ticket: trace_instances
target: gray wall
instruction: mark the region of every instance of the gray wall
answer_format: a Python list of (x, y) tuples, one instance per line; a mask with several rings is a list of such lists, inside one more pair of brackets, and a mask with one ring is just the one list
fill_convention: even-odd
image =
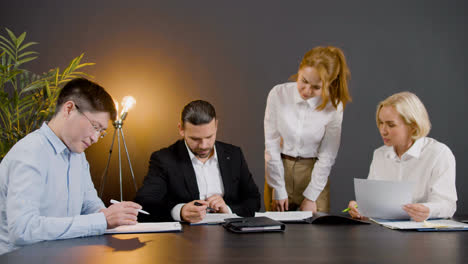
[[(85, 60), (98, 63), (87, 70), (118, 99), (129, 93), (135, 96), (138, 102), (124, 126), (126, 137), (138, 183), (142, 182), (147, 170), (150, 152), (168, 145), (178, 138), (176, 127), (181, 109), (190, 100), (201, 98), (214, 103), (220, 118), (219, 139), (241, 146), (257, 183), (263, 189), (264, 178), (263, 141), (263, 118), (267, 94), (274, 85), (285, 81), (294, 73), (303, 54), (312, 47), (319, 45), (335, 45), (343, 48), (353, 76), (350, 85), (353, 101), (345, 111), (341, 149), (330, 177), (332, 194), (331, 207), (334, 212), (346, 207), (348, 200), (354, 198), (352, 178), (366, 178), (373, 150), (382, 144), (374, 120), (376, 103), (390, 95), (401, 90), (416, 92), (428, 109), (433, 126), (430, 136), (449, 145), (457, 158), (458, 213), (468, 213), (465, 173), (468, 169), (466, 148), (468, 141), (465, 136), (468, 127), (463, 120), (468, 112), (465, 106), (467, 79), (465, 75), (467, 41), (467, 1), (357, 1), (169, 1), (115, 1), (11, 1), (0, 9), (0, 25), (8, 27), (17, 34), (27, 30), (29, 40), (41, 42), (36, 48), (41, 54), (40, 60), (28, 64), (31, 69), (41, 72), (58, 65), (62, 68), (74, 57), (85, 51)], [(109, 136), (87, 151), (95, 184), (99, 186), (111, 140)], [(117, 164), (115, 150), (109, 180), (106, 186), (104, 200), (118, 197)], [(125, 199), (131, 199), (135, 196), (130, 184), (128, 170), (125, 166)]]

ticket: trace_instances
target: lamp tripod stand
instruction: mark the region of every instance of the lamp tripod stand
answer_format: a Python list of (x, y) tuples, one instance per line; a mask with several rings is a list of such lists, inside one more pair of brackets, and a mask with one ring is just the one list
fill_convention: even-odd
[(104, 189), (104, 185), (106, 181), (107, 176), (111, 157), (115, 140), (116, 134), (118, 139), (118, 153), (119, 169), (120, 191), (120, 201), (123, 201), (122, 176), (122, 169), (121, 146), (121, 136), (122, 140), (124, 146), (130, 170), (136, 192), (137, 190), (137, 186), (127, 147), (126, 144), (124, 134), (122, 129), (123, 123), (127, 115), (127, 112), (124, 112), (121, 119), (116, 120), (113, 122), (114, 130), (112, 142), (110, 149), (106, 167), (104, 171), (102, 176), (99, 196), (102, 198), (103, 193)]

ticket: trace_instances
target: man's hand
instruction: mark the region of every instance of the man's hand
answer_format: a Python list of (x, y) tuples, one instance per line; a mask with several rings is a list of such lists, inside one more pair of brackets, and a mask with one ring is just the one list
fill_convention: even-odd
[(405, 210), (408, 214), (414, 221), (421, 222), (425, 220), (429, 217), (430, 211), (431, 210), (427, 207), (421, 204), (415, 203), (417, 204), (408, 204), (403, 206), (403, 210)]
[(139, 204), (132, 202), (125, 201), (120, 203), (114, 204), (105, 209), (101, 209), (100, 212), (104, 213), (107, 223), (107, 228), (110, 229), (123, 225), (133, 225), (137, 223), (138, 210), (143, 208)]
[(306, 198), (304, 198), (300, 206), (300, 211), (313, 211), (311, 212), (316, 213), (317, 211), (317, 206), (315, 201), (312, 201)]
[(287, 211), (289, 210), (288, 205), (288, 198), (281, 200), (273, 200), (272, 203), (272, 210), (275, 211), (281, 211), (279, 212)]
[(207, 198), (206, 201), (208, 202), (208, 206), (212, 208), (217, 212), (215, 213), (229, 213), (228, 207), (227, 206), (225, 202), (221, 196), (217, 194), (216, 194)]
[[(206, 210), (208, 206), (208, 202), (200, 200), (194, 200), (193, 202), (187, 203), (182, 207), (181, 212), (181, 220), (191, 223), (201, 222), (206, 215)], [(195, 201), (202, 205), (200, 206), (195, 205)]]

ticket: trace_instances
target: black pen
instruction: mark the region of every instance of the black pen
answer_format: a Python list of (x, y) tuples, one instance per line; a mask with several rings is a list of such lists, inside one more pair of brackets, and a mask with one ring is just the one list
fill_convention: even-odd
[[(216, 210), (210, 207), (208, 207), (206, 208), (207, 212), (216, 212)], [(198, 202), (194, 202), (194, 205), (197, 206), (202, 206), (204, 205)]]

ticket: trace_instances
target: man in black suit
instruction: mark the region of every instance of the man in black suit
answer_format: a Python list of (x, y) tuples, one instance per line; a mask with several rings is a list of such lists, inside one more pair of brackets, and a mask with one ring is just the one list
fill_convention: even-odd
[(260, 195), (240, 148), (223, 142), (216, 141), (217, 123), (215, 109), (209, 102), (198, 100), (185, 105), (181, 115), (181, 121), (178, 126), (179, 132), (183, 139), (179, 140), (169, 147), (155, 152), (151, 155), (148, 173), (142, 186), (137, 193), (135, 200), (149, 212), (150, 216), (139, 216), (139, 221), (185, 221), (193, 223), (201, 221), (205, 217), (207, 209), (211, 209), (216, 213), (234, 213), (240, 216), (253, 216), (260, 208)]

